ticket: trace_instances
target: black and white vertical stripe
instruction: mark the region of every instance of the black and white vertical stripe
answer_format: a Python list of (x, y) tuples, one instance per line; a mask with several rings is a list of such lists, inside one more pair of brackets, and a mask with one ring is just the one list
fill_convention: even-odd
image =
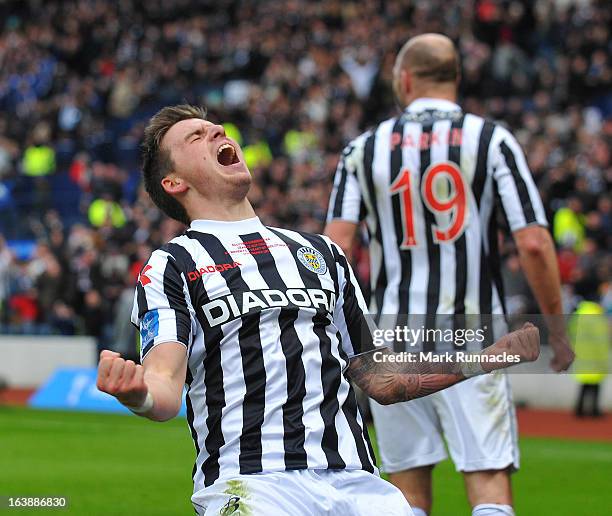
[[(377, 320), (391, 318), (398, 324), (439, 325), (443, 314), (504, 314), (503, 297), (497, 249), (496, 209), (501, 209), (512, 232), (532, 224), (547, 225), (542, 203), (520, 146), (510, 132), (501, 126), (475, 115), (462, 113), (458, 106), (443, 101), (437, 107), (432, 100), (431, 108), (416, 111), (406, 110), (402, 116), (388, 120), (349, 143), (340, 160), (329, 205), (328, 222), (336, 219), (358, 223), (365, 221), (370, 236), (371, 264), (371, 293), (370, 308)], [(450, 215), (430, 209), (422, 198), (422, 178), (432, 166), (445, 162), (456, 164), (467, 188), (467, 213), (463, 231), (453, 240), (437, 242), (432, 233), (433, 226), (446, 227)], [(390, 191), (395, 179), (407, 170), (411, 174), (412, 216), (416, 245), (406, 249), (400, 247), (404, 232), (400, 194)], [(461, 318), (451, 318), (451, 324), (462, 323)], [(424, 316), (410, 321), (407, 314)], [(435, 349), (444, 350), (444, 344)]]
[[(187, 417), (197, 454), (193, 473), (195, 490), (210, 486), (218, 479), (237, 474), (300, 469), (362, 469), (373, 472), (375, 466), (364, 423), (359, 412), (353, 390), (343, 373), (351, 356), (372, 348), (366, 315), (366, 305), (350, 267), (339, 249), (324, 237), (265, 227), (255, 218), (208, 229), (205, 221), (196, 221), (186, 233), (154, 252), (148, 263), (147, 280), (138, 284), (132, 320), (137, 324), (155, 310), (159, 320), (158, 332), (142, 351), (143, 358), (156, 346), (165, 342), (182, 342), (188, 349), (187, 387)], [(212, 324), (207, 303), (230, 299), (228, 311), (238, 311), (219, 324)], [(316, 250), (324, 259), (318, 274), (298, 260), (298, 250), (305, 247)], [(265, 299), (263, 292), (282, 302), (258, 307)], [(241, 312), (246, 294), (257, 308)], [(211, 266), (219, 268), (197, 277), (192, 273)], [(314, 303), (323, 293), (332, 300), (332, 304)]]

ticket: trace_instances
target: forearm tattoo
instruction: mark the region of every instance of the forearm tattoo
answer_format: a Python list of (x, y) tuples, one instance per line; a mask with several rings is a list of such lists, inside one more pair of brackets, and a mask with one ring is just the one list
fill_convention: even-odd
[[(519, 362), (531, 362), (538, 358), (540, 350), (539, 344), (540, 340), (538, 329), (530, 323), (525, 323), (522, 328), (506, 335), (479, 354), (502, 357), (502, 360), (495, 360), (490, 363), (485, 362), (483, 367), (478, 367), (478, 371), (454, 361), (445, 362), (411, 361), (395, 361), (402, 355), (387, 348), (379, 348), (352, 358), (346, 375), (371, 397), (383, 405), (425, 396), (453, 385), (465, 379), (469, 376), (507, 367)], [(514, 360), (509, 360), (508, 356), (512, 356)]]
[[(417, 398), (433, 393), (455, 384), (465, 379), (457, 365), (452, 363), (446, 364), (442, 363), (416, 362), (411, 363), (380, 360), (374, 360), (374, 351), (354, 357), (351, 361), (347, 374), (349, 378), (367, 394), (381, 404), (385, 405)], [(388, 355), (395, 353), (387, 348), (380, 348), (375, 351)]]

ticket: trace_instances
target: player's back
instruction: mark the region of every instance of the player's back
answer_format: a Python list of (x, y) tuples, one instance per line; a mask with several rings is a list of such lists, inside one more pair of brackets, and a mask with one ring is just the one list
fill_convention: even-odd
[(338, 166), (328, 219), (342, 219), (357, 222), (365, 219), (370, 237), (372, 311), (378, 314), (500, 314), (504, 312), (502, 286), (497, 245), (497, 208), (506, 218), (512, 231), (533, 223), (546, 224), (541, 202), (519, 145), (506, 129), (477, 115), (463, 113), (458, 105), (442, 99), (419, 99), (411, 104), (402, 115), (388, 120), (362, 135), (348, 145)]

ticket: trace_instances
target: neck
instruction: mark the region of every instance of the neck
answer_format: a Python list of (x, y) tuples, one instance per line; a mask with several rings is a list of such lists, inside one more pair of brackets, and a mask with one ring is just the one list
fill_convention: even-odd
[(237, 221), (255, 217), (256, 215), (248, 199), (246, 197), (237, 202), (233, 201), (212, 203), (208, 200), (199, 202), (197, 206), (187, 210), (191, 220), (200, 220)]
[(456, 84), (427, 84), (415, 89), (411, 94), (406, 97), (406, 107), (412, 102), (420, 98), (430, 98), (446, 100), (456, 103), (457, 99)]

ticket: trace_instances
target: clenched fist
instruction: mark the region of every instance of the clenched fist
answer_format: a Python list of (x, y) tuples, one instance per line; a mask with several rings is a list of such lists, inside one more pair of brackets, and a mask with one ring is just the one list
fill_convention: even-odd
[(549, 338), (550, 345), (553, 349), (554, 354), (550, 364), (553, 371), (558, 372), (566, 371), (571, 365), (575, 359), (575, 355), (568, 342), (567, 336), (563, 335), (559, 336), (551, 335)]
[(492, 346), (485, 351), (485, 353), (513, 355), (518, 355), (521, 362), (530, 362), (534, 361), (539, 357), (540, 349), (540, 337), (538, 328), (531, 323), (527, 322), (520, 328), (506, 335), (500, 339)]
[(129, 407), (139, 407), (143, 405), (147, 396), (148, 389), (144, 381), (144, 369), (142, 365), (138, 365), (130, 360), (124, 360), (118, 353), (107, 350), (103, 350), (100, 354), (100, 359), (98, 368), (97, 387), (100, 391), (105, 392), (114, 396), (123, 404)]

